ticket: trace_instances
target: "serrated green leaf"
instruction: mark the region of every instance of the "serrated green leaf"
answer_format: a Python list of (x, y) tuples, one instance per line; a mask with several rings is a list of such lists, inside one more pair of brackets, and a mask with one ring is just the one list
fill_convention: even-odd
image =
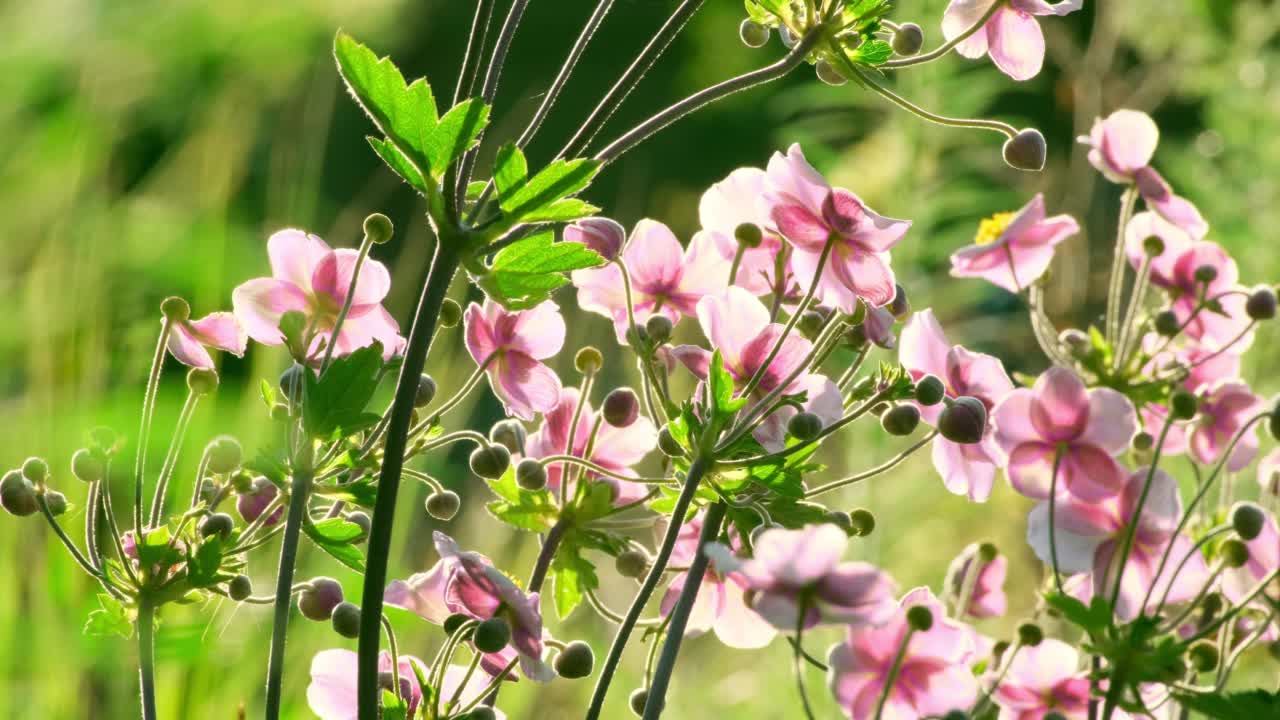
[(499, 149), (494, 164), (494, 182), (500, 197), (507, 196), (517, 191), (527, 181), (528, 175), (527, 161), (522, 151), (516, 145), (509, 143)]
[(187, 581), (193, 588), (200, 588), (212, 586), (218, 582), (223, 555), (222, 541), (216, 538), (204, 540), (187, 559)]
[(1280, 717), (1280, 694), (1260, 689), (1250, 691), (1229, 693), (1198, 693), (1176, 692), (1175, 697), (1183, 707), (1217, 720), (1240, 720), (1246, 718), (1256, 719)]
[(497, 519), (518, 529), (539, 533), (548, 531), (555, 524), (560, 512), (548, 490), (528, 491), (519, 488), (515, 481), (513, 468), (509, 468), (502, 477), (489, 483), (490, 489), (500, 498), (487, 504), (486, 509)]
[(547, 299), (551, 292), (569, 281), (563, 273), (575, 270), (599, 266), (605, 262), (603, 258), (580, 243), (554, 241), (554, 232), (545, 231), (530, 236), (510, 245), (497, 253), (488, 272), (479, 279), (478, 283), (491, 298), (509, 308), (518, 309), (531, 307)]
[(381, 694), (381, 720), (406, 720), (408, 713), (408, 706), (392, 692), (384, 689)]
[(85, 635), (100, 637), (118, 636), (127, 639), (132, 637), (134, 627), (127, 610), (117, 599), (106, 593), (98, 593), (99, 608), (89, 612), (83, 631)]
[(315, 533), (334, 543), (350, 543), (363, 534), (363, 529), (358, 525), (339, 517), (332, 517), (315, 522), (312, 527)]
[(346, 436), (375, 424), (381, 417), (364, 411), (377, 386), (382, 366), (382, 346), (377, 341), (344, 357), (336, 358), (318, 379), (309, 371), (303, 373), (306, 385), (303, 409), (303, 425), (310, 436), (327, 439), (335, 435)]
[(874, 66), (881, 65), (891, 58), (893, 54), (892, 47), (885, 41), (877, 38), (868, 40), (862, 44), (850, 54), (850, 60), (859, 64)]
[(593, 591), (599, 587), (599, 581), (594, 565), (582, 557), (580, 548), (576, 543), (562, 541), (561, 547), (552, 562), (551, 574), (553, 586), (553, 595), (558, 617), (564, 620), (581, 602), (586, 592)]
[(518, 183), (510, 192), (499, 194), (499, 204), (511, 223), (528, 221), (528, 217), (561, 199), (577, 193), (589, 185), (601, 167), (600, 162), (580, 158), (572, 160), (556, 160), (522, 183)]
[(467, 151), (474, 146), (480, 134), (488, 124), (490, 108), (478, 99), (469, 99), (461, 102), (444, 115), (433, 133), (424, 137), (422, 146), (430, 164), (432, 174), (438, 177)]
[(388, 167), (424, 197), (433, 192), (427, 181), (417, 167), (389, 140), (370, 136), (366, 138), (375, 151)]
[(332, 518), (317, 523), (303, 522), (303, 530), (314, 543), (324, 551), (344, 565), (359, 572), (363, 572), (365, 568), (364, 556), (358, 548), (350, 542), (352, 538), (345, 540), (336, 540), (331, 537), (341, 537), (349, 534), (350, 530), (336, 524), (326, 525), (323, 531), (319, 527), (336, 519), (343, 525), (351, 525), (358, 533), (359, 527), (340, 518)]

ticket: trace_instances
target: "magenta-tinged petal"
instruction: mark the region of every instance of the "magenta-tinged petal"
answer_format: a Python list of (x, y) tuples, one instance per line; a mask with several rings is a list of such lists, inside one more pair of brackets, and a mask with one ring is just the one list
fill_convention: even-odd
[[(407, 341), (399, 333), (399, 325), (381, 305), (353, 306), (353, 311), (357, 309), (361, 311), (358, 315), (353, 312), (344, 323), (334, 345), (334, 357), (343, 357), (361, 348), (368, 347), (376, 341), (382, 345), (384, 361), (401, 354)], [(331, 333), (323, 333), (319, 336), (326, 342), (330, 341)]]
[[(1008, 460), (1006, 470), (1013, 489), (1021, 494), (1034, 499), (1049, 498), (1053, 475), (1053, 459), (1056, 452), (1056, 446), (1039, 442), (1027, 442), (1008, 448)], [(1060, 468), (1057, 483), (1058, 493), (1062, 493), (1064, 486), (1062, 473)]]
[(763, 620), (778, 630), (794, 632), (798, 624), (802, 623), (804, 628), (808, 629), (817, 625), (821, 619), (820, 610), (811, 603), (806, 606), (803, 619), (800, 618), (800, 597), (797, 591), (785, 589), (758, 592), (754, 597), (751, 607)]
[[(681, 259), (681, 273), (678, 283), (669, 292), (669, 305), (683, 315), (691, 315), (695, 313), (697, 303), (704, 297), (724, 292), (728, 287), (728, 268), (717, 246), (715, 237), (708, 233), (695, 233)], [(673, 318), (673, 322), (679, 317)]]
[[(817, 279), (817, 295), (822, 305), (840, 310), (847, 314), (855, 313), (859, 298), (853, 289), (842, 283), (828, 267), (824, 271), (822, 277)], [(792, 251), (791, 262), (796, 282), (802, 287), (807, 289), (814, 283), (821, 254), (820, 252), (810, 251), (797, 247)]]
[(833, 191), (824, 207), (824, 216), (828, 208), (834, 213), (827, 216), (829, 221), (839, 220), (838, 228), (842, 235), (863, 249), (873, 253), (886, 253), (902, 239), (911, 227), (911, 221), (891, 218), (879, 214), (864, 205), (858, 197), (848, 190), (838, 188)]
[(798, 202), (786, 202), (788, 203), (775, 205), (771, 212), (771, 218), (780, 233), (788, 240), (797, 246), (813, 250), (820, 250), (825, 243), (831, 231), (819, 216), (811, 210)]
[(234, 314), (250, 338), (264, 345), (281, 345), (284, 340), (279, 328), (281, 316), (286, 312), (292, 311), (307, 312), (309, 307), (308, 299), (298, 287), (290, 283), (270, 278), (255, 278), (244, 283), (233, 290), (232, 301)]
[(665, 224), (649, 219), (642, 219), (633, 229), (624, 256), (634, 285), (641, 288), (674, 287), (680, 278), (684, 250), (675, 235)]
[(1033, 78), (1041, 71), (1045, 53), (1045, 43), (1042, 30), (1034, 16), (1010, 7), (999, 10), (988, 24), (989, 54), (994, 64), (1003, 72), (1014, 80), (1023, 81)]
[(747, 572), (754, 579), (763, 579), (771, 585), (800, 588), (817, 581), (836, 566), (847, 545), (848, 537), (837, 525), (825, 524), (809, 526), (799, 530), (771, 529), (761, 533), (755, 544), (755, 554), (749, 565), (752, 569)]
[(708, 376), (712, 352), (700, 347), (691, 345), (679, 345), (671, 349), (672, 354), (691, 372), (700, 379), (704, 379)]
[(819, 583), (817, 593), (823, 622), (848, 625), (853, 624), (881, 625), (889, 619), (897, 608), (894, 600), (895, 586), (887, 575), (872, 565), (860, 562), (842, 563), (823, 577)]
[(1089, 398), (1083, 381), (1071, 370), (1058, 366), (1054, 366), (1045, 371), (1033, 385), (1034, 399), (1031, 405), (1030, 420), (1045, 440), (1052, 442), (1076, 439), (1084, 430), (1089, 419)]
[(512, 329), (513, 337), (509, 344), (510, 348), (538, 360), (543, 360), (558, 354), (563, 346), (566, 333), (566, 325), (557, 305), (551, 301), (546, 301), (532, 308), (515, 313), (516, 317)]
[(1044, 0), (1011, 0), (1011, 5), (1017, 9), (1030, 14), (1041, 16), (1049, 15), (1064, 16), (1083, 8), (1084, 0), (1065, 0), (1055, 3), (1051, 3)]
[(581, 243), (601, 256), (608, 261), (614, 260), (621, 252), (626, 239), (625, 229), (614, 220), (603, 217), (593, 217), (577, 221), (565, 227), (563, 234), (564, 241)]
[(525, 354), (517, 352), (506, 352), (488, 370), (491, 386), (510, 414), (523, 420), (532, 420), (536, 413), (548, 411), (555, 407), (559, 397), (561, 386), (560, 380), (552, 369)]
[(429, 622), (441, 625), (451, 613), (445, 601), (445, 590), (454, 566), (452, 561), (442, 558), (427, 572), (416, 574), (404, 581), (398, 580), (389, 584), (384, 593), (384, 603), (413, 612)]
[(745, 346), (756, 337), (770, 324), (768, 311), (758, 299), (743, 288), (730, 287), (721, 295), (703, 297), (697, 304), (697, 314), (704, 333), (714, 348), (719, 350), (726, 366), (742, 368), (742, 353)]
[(1096, 446), (1113, 455), (1118, 455), (1128, 449), (1131, 440), (1138, 429), (1136, 411), (1131, 401), (1124, 395), (1109, 388), (1096, 388), (1088, 392), (1089, 411), (1089, 422), (1083, 433), (1078, 439), (1079, 443)]
[[(1022, 277), (1034, 279), (1030, 267), (1024, 272), (1020, 270), (1016, 272), (1011, 248), (1007, 244), (993, 243), (986, 245), (972, 245), (962, 248), (951, 255), (951, 276), (959, 278), (975, 278), (985, 280), (1011, 293), (1020, 293), (1030, 281)], [(1039, 270), (1042, 275), (1053, 255), (1052, 250), (1039, 253), (1035, 259), (1045, 266)]]
[(1189, 201), (1173, 193), (1172, 188), (1155, 169), (1148, 166), (1137, 170), (1134, 176), (1137, 187), (1148, 206), (1172, 224), (1184, 230), (1196, 239), (1203, 239), (1208, 232), (1208, 224), (1196, 207)]
[(243, 356), (247, 345), (247, 336), (232, 312), (216, 312), (189, 323), (189, 330), (201, 344), (231, 353), (237, 356)]
[[(996, 0), (951, 0), (943, 15), (942, 24), (943, 35), (949, 41), (962, 34), (983, 18)], [(965, 57), (973, 59), (980, 58), (989, 52), (988, 30), (984, 27), (956, 46), (956, 52)]]
[(976, 397), (990, 409), (1000, 402), (1014, 389), (1001, 361), (993, 356), (980, 353), (975, 353), (956, 345), (947, 355), (945, 380), (954, 390), (956, 394)]
[(464, 328), (465, 344), (474, 361), (479, 365), (484, 363), (495, 353), (501, 349), (501, 341), (496, 335), (482, 307), (478, 304), (473, 302), (468, 307), (464, 314)]
[[(345, 303), (359, 256), (359, 252), (351, 249), (338, 249), (325, 255), (314, 268), (310, 280), (312, 291), (317, 294), (328, 295), (333, 301), (335, 306), (340, 307)], [(390, 289), (391, 279), (388, 270), (382, 263), (367, 257), (361, 267), (352, 301), (354, 305), (376, 305), (383, 301)]]
[(766, 169), (766, 191), (771, 197), (790, 196), (817, 216), (831, 188), (824, 178), (809, 164), (799, 144), (791, 144), (785, 155), (776, 152), (771, 158)]
[(1060, 488), (1083, 500), (1090, 501), (1102, 500), (1113, 496), (1123, 487), (1126, 476), (1124, 470), (1110, 454), (1092, 445), (1073, 445), (1062, 453), (1060, 462), (1058, 482)]
[(274, 233), (268, 240), (268, 252), (273, 278), (293, 285), (305, 292), (311, 291), (311, 281), (314, 270), (331, 251), (330, 247), (318, 236), (295, 229), (287, 229)]
[(1098, 120), (1095, 124), (1092, 136), (1092, 141), (1102, 164), (1097, 168), (1116, 182), (1132, 181), (1137, 171), (1149, 165), (1159, 141), (1159, 131), (1153, 120), (1146, 113), (1130, 110), (1118, 110), (1106, 118)]
[[(730, 372), (740, 375), (744, 379), (753, 375), (769, 360), (768, 365), (762, 376), (759, 387), (761, 391), (768, 392), (778, 388), (786, 379), (803, 366), (812, 350), (812, 342), (794, 332), (782, 338), (784, 327), (779, 324), (772, 324), (763, 328), (761, 332), (744, 345)], [(798, 391), (803, 375), (786, 386), (783, 391), (790, 393)], [(771, 362), (769, 356), (775, 346), (779, 347)]]
[(167, 341), (167, 350), (180, 362), (190, 367), (211, 369), (215, 366), (212, 358), (201, 342), (195, 336), (187, 323), (177, 323), (171, 328)]
[(895, 276), (889, 264), (887, 255), (874, 253), (848, 246), (841, 246), (831, 253), (826, 271), (837, 282), (850, 290), (869, 304), (877, 307), (886, 305), (893, 300), (896, 293)]

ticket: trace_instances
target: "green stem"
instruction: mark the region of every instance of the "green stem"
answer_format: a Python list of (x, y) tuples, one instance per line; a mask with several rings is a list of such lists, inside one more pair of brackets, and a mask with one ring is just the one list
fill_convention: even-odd
[(353, 303), (361, 270), (372, 246), (372, 240), (366, 235), (361, 243), (348, 288), (346, 297), (333, 326), (326, 348), (324, 357), (320, 365), (320, 373), (323, 374), (330, 364), (339, 333), (349, 313)]
[(138, 638), (140, 690), (140, 700), (143, 720), (156, 720), (157, 716), (155, 690), (154, 620), (155, 608), (145, 597), (139, 603), (136, 623)]
[(814, 720), (814, 716), (804, 683), (804, 653), (802, 643), (804, 623), (807, 607), (802, 601), (797, 610), (797, 618), (795, 638), (792, 643), (794, 651), (793, 656), (793, 673), (805, 715), (808, 720)]
[(915, 632), (914, 628), (908, 627), (900, 644), (889, 672), (886, 677), (883, 690), (878, 700), (873, 718), (877, 720), (881, 719), (886, 704), (895, 684), (902, 667), (911, 640)]
[(167, 345), (167, 341), (172, 331), (172, 323), (167, 317), (164, 321), (154, 354), (145, 393), (135, 460), (134, 495), (134, 529), (139, 532), (143, 529), (144, 515), (143, 491), (147, 448), (159, 381)]
[[(309, 458), (304, 458), (295, 470), (291, 485), (288, 511), (281, 548), (273, 615), (273, 625), (269, 656), (265, 705), (265, 717), (269, 720), (276, 720), (280, 715), (285, 655), (285, 645), (294, 575), (301, 528), (307, 511), (313, 475)], [(308, 439), (303, 447), (311, 446)]]
[(179, 454), (196, 407), (201, 397), (199, 393), (190, 390), (179, 415), (154, 493), (150, 513), (149, 526), (154, 527), (159, 524), (162, 516), (168, 486), (176, 467)]
[(962, 33), (930, 52), (912, 57), (887, 61), (878, 67), (882, 68), (889, 68), (894, 69), (927, 63), (942, 57), (959, 44), (980, 30), (984, 28), (987, 23), (1006, 2), (1002, 0), (993, 3), (986, 13), (976, 22)]
[[(1173, 422), (1173, 415), (1171, 411), (1163, 426), (1154, 449), (1152, 462), (1148, 469), (1141, 492), (1128, 523), (1119, 557), (1119, 565), (1113, 589), (1110, 598), (1110, 605), (1114, 612), (1122, 586), (1123, 577), (1142, 512), (1150, 491), (1163, 447)], [(1136, 609), (1139, 614), (1145, 614), (1145, 607)]]
[(1137, 186), (1130, 186), (1125, 190), (1121, 200), (1121, 207), (1109, 281), (1105, 319), (1106, 339), (1114, 345), (1118, 338), (1120, 304), (1124, 281), (1126, 229), (1135, 207), (1138, 196)]

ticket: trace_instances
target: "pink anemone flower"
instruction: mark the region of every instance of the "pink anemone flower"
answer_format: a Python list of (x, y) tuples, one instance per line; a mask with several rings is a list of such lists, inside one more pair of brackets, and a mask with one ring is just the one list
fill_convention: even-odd
[(893, 612), (893, 582), (886, 574), (866, 562), (840, 562), (848, 543), (847, 533), (836, 525), (822, 524), (795, 530), (775, 528), (762, 532), (755, 541), (753, 558), (741, 560), (727, 547), (718, 543), (708, 545), (705, 551), (720, 572), (740, 574), (750, 592), (748, 606), (777, 629), (794, 632), (801, 623), (806, 630), (820, 623), (863, 625), (883, 623)]
[[(1190, 454), (1199, 462), (1206, 465), (1216, 463), (1222, 458), (1235, 435), (1243, 429), (1250, 418), (1263, 411), (1264, 400), (1252, 392), (1248, 385), (1239, 380), (1223, 379), (1210, 386), (1202, 395), (1198, 414), (1191, 426), (1189, 437)], [(1255, 423), (1238, 441), (1225, 464), (1228, 472), (1236, 472), (1246, 467), (1257, 456), (1259, 445)]]
[(216, 367), (207, 348), (213, 348), (228, 352), (238, 357), (243, 357), (247, 344), (247, 335), (232, 312), (215, 312), (197, 320), (187, 320), (173, 324), (167, 340), (167, 350), (180, 362), (190, 367), (210, 369)]
[(385, 591), (384, 603), (410, 611), (432, 623), (441, 625), (450, 614), (461, 613), (480, 621), (501, 615), (511, 628), (511, 644), (498, 653), (484, 655), (480, 665), (492, 675), (498, 675), (512, 659), (518, 658), (526, 676), (538, 682), (549, 682), (555, 674), (543, 661), (543, 632), (538, 593), (526, 593), (481, 554), (461, 551), (455, 541), (437, 530), (433, 535), (440, 560), (427, 572), (413, 575), (408, 580), (392, 582)]
[[(322, 720), (358, 720), (357, 685), (357, 653), (344, 649), (331, 649), (318, 652), (312, 660), (310, 673), (311, 681), (307, 688), (306, 695), (309, 708)], [(468, 673), (465, 666), (451, 665), (445, 669), (440, 695), (446, 703), (457, 695), (459, 704), (463, 706), (481, 697), (487, 688), (488, 682), (483, 676)], [(415, 669), (425, 676), (431, 671), (427, 665), (414, 655), (400, 655), (399, 660), (399, 680), (401, 695), (408, 703), (407, 717), (413, 717), (424, 699)], [(390, 653), (383, 651), (378, 658), (380, 671), (389, 673), (393, 667)], [(496, 708), (493, 715), (499, 720), (505, 720), (505, 714)]]
[[(741, 224), (754, 224), (763, 231), (760, 245), (743, 251), (735, 283), (758, 296), (773, 292), (777, 283), (777, 259), (784, 247), (782, 238), (770, 229), (771, 224), (764, 206), (764, 199), (766, 188), (765, 172), (757, 168), (739, 168), (720, 181), (714, 184), (703, 194), (699, 206), (699, 217), (703, 232), (709, 233), (724, 260), (730, 264), (739, 249), (739, 243), (734, 233)], [(793, 282), (788, 266), (783, 265), (783, 287), (789, 287)]]
[(320, 237), (290, 228), (276, 233), (267, 240), (272, 277), (252, 279), (235, 288), (232, 295), (233, 311), (250, 338), (264, 345), (275, 346), (283, 344), (285, 339), (279, 327), (282, 314), (292, 311), (302, 312), (318, 333), (308, 353), (315, 355), (322, 343), (333, 345), (335, 356), (343, 356), (376, 342), (381, 343), (385, 359), (402, 353), (405, 340), (399, 333), (399, 325), (381, 305), (390, 289), (390, 275), (383, 264), (370, 258), (364, 260), (351, 300), (351, 306), (336, 339), (331, 337), (339, 312), (346, 302), (359, 252), (351, 249), (332, 250)]
[[(1144, 467), (1130, 475), (1122, 492), (1115, 497), (1099, 502), (1064, 496), (1056, 501), (1054, 511), (1056, 547), (1051, 547), (1049, 529), (1049, 502), (1042, 502), (1033, 509), (1028, 520), (1027, 540), (1041, 561), (1051, 565), (1056, 550), (1059, 571), (1065, 574), (1088, 573), (1091, 581), (1083, 584), (1080, 593), (1086, 602), (1097, 593), (1110, 600), (1120, 563), (1119, 554), (1131, 525), (1135, 526), (1133, 543), (1126, 563), (1115, 612), (1124, 621), (1134, 619), (1143, 608), (1142, 603), (1150, 588), (1152, 608), (1167, 594), (1167, 602), (1176, 603), (1194, 598), (1209, 575), (1200, 552), (1186, 536), (1173, 534), (1183, 513), (1177, 482), (1161, 470), (1154, 472), (1146, 501), (1139, 515), (1136, 508), (1150, 469)], [(1158, 578), (1156, 574), (1167, 548), (1170, 557)]]
[[(1013, 390), (1013, 385), (999, 360), (993, 356), (971, 352), (960, 346), (951, 346), (931, 309), (926, 309), (914, 314), (901, 333), (899, 359), (916, 381), (930, 373), (942, 380), (949, 397), (972, 396), (984, 402), (990, 418), (991, 410)], [(996, 441), (993, 425), (989, 421), (982, 442), (973, 444), (959, 444), (938, 436), (933, 441), (932, 458), (935, 467), (949, 492), (967, 496), (976, 502), (984, 502), (989, 498), (997, 468), (1005, 463), (1004, 453)], [(922, 417), (931, 424), (936, 423), (944, 405), (921, 407)]]
[(541, 361), (556, 355), (563, 348), (566, 327), (558, 308), (553, 302), (547, 301), (525, 311), (509, 311), (487, 298), (483, 306), (472, 303), (464, 314), (466, 347), (477, 364), (485, 365), (491, 387), (510, 414), (523, 420), (532, 420), (536, 413), (552, 410), (559, 398), (561, 383), (555, 372)]
[[(1041, 0), (1010, 0), (994, 12), (982, 27), (955, 47), (956, 51), (964, 57), (975, 59), (988, 55), (999, 70), (1015, 80), (1024, 81), (1035, 77), (1041, 70), (1045, 54), (1045, 40), (1036, 16), (1064, 16), (1081, 9), (1084, 0), (1067, 0), (1054, 4)], [(981, 20), (999, 0), (952, 0), (945, 11), (942, 22), (943, 34), (948, 41), (958, 37)]]
[(1113, 457), (1126, 450), (1137, 429), (1136, 410), (1123, 394), (1108, 388), (1087, 389), (1080, 377), (1067, 368), (1053, 367), (1044, 372), (1031, 389), (1019, 388), (1011, 391), (993, 410), (997, 441), (1008, 457), (1007, 474), (1015, 490), (1036, 500), (1049, 497), (1056, 455), (1059, 459), (1057, 485), (1060, 493), (1069, 493), (1085, 500), (1097, 501), (1114, 495), (1125, 485), (1125, 471)]
[[(697, 315), (704, 333), (721, 355), (725, 368), (740, 390), (764, 364), (784, 329), (783, 325), (770, 322), (768, 311), (760, 301), (744, 289), (734, 286), (715, 296), (709, 296), (698, 302)], [(802, 368), (812, 349), (812, 343), (794, 331), (786, 336), (779, 351), (765, 371), (751, 398), (756, 403), (772, 391), (781, 387), (783, 394), (806, 393), (804, 408), (818, 416), (827, 425), (843, 417), (843, 402), (836, 384), (824, 375), (802, 371), (787, 382), (793, 373)], [(798, 411), (788, 406), (774, 411), (759, 424), (752, 434), (767, 450), (776, 451), (784, 448), (786, 437), (786, 422)], [(706, 380), (713, 352), (692, 344), (673, 347), (673, 353), (696, 377)]]
[(1001, 709), (1000, 720), (1042, 720), (1049, 712), (1056, 712), (1069, 720), (1084, 720), (1087, 715), (1090, 696), (1090, 681), (1086, 672), (1081, 671), (1079, 655), (1073, 646), (1054, 638), (1045, 638), (1036, 646), (1019, 648), (1010, 663), (1003, 680), (994, 692), (993, 699)]
[[(651, 314), (663, 314), (675, 323), (683, 316), (693, 314), (697, 303), (702, 297), (724, 287), (728, 278), (728, 265), (717, 248), (713, 237), (707, 234), (696, 235), (686, 251), (667, 225), (646, 218), (637, 223), (621, 256), (627, 266), (631, 283), (633, 310), (637, 324), (643, 325)], [(625, 287), (620, 266), (611, 264), (605, 267), (573, 271), (571, 278), (579, 292), (578, 301), (582, 309), (602, 315), (613, 321), (619, 343), (625, 344), (629, 323)]]
[[(800, 286), (807, 289), (817, 280), (817, 295), (821, 303), (853, 315), (859, 299), (874, 307), (884, 306), (893, 300), (896, 293), (895, 277), (890, 265), (889, 250), (900, 241), (911, 226), (911, 222), (884, 217), (869, 209), (858, 196), (843, 188), (833, 188), (806, 160), (797, 143), (790, 147), (786, 155), (775, 153), (768, 163), (766, 196), (773, 225), (793, 246), (792, 269)], [(821, 277), (817, 278), (820, 261), (829, 240), (832, 244)]]
[[(886, 698), (882, 717), (898, 720), (916, 720), (942, 716), (953, 710), (968, 710), (976, 702), (979, 689), (978, 682), (968, 664), (973, 652), (974, 633), (966, 626), (947, 617), (942, 603), (926, 588), (918, 588), (908, 593), (895, 605), (885, 622), (877, 626), (857, 626), (849, 628), (846, 640), (831, 649), (828, 659), (828, 684), (841, 708), (852, 720), (872, 720), (882, 697)], [(906, 611), (913, 606), (924, 606), (932, 612), (933, 620), (930, 630), (910, 632)], [(900, 666), (895, 676), (894, 665)]]
[[(998, 554), (989, 561), (983, 561), (979, 544), (970, 544), (952, 562), (947, 571), (948, 591), (957, 598), (962, 595), (967, 578), (971, 572), (975, 573), (969, 600), (965, 608), (957, 608), (957, 616), (980, 619), (1003, 616), (1007, 609), (1007, 598), (1004, 589), (1007, 574), (1008, 562), (1006, 557)], [(973, 569), (975, 563), (979, 563), (977, 569)]]
[[(768, 645), (777, 634), (777, 630), (749, 607), (746, 601), (747, 581), (740, 574), (721, 572), (713, 561), (709, 566), (689, 617), (686, 635), (695, 636), (713, 630), (718, 638), (727, 646), (739, 649), (756, 649)], [(673, 566), (688, 566), (694, 558), (702, 525), (702, 514), (682, 525), (670, 561)], [(673, 576), (660, 606), (660, 612), (665, 617), (674, 607), (687, 580), (687, 573), (681, 572)]]
[(1030, 286), (1048, 270), (1058, 244), (1079, 232), (1079, 225), (1075, 219), (1065, 214), (1047, 218), (1042, 194), (1037, 194), (1029, 203), (1015, 213), (1001, 213), (983, 221), (980, 225), (974, 244), (961, 249), (951, 256), (953, 277), (974, 277), (984, 279), (1012, 293), (1018, 293)]
[[(572, 446), (569, 442), (570, 427), (581, 396), (577, 388), (563, 388), (556, 406), (544, 414), (542, 425), (527, 438), (526, 447), (527, 456), (538, 459), (567, 453), (590, 461), (616, 473), (634, 476), (633, 466), (640, 462), (657, 444), (657, 432), (649, 418), (639, 416), (629, 426), (620, 428), (601, 421), (593, 442), (592, 431), (600, 418), (587, 400), (583, 402)], [(648, 486), (587, 472), (586, 478), (606, 482), (612, 487), (615, 504), (621, 505), (636, 501), (645, 496)], [(563, 463), (554, 463), (547, 468), (548, 486), (553, 492), (558, 490), (563, 474)], [(589, 443), (592, 451), (587, 453)]]
[(1185, 199), (1174, 194), (1170, 186), (1150, 164), (1159, 140), (1159, 129), (1147, 113), (1123, 109), (1095, 121), (1090, 135), (1078, 139), (1091, 148), (1088, 157), (1091, 164), (1108, 179), (1118, 184), (1135, 185), (1148, 207), (1173, 224), (1183, 229), (1195, 239), (1200, 240), (1208, 233), (1208, 225), (1194, 205)]

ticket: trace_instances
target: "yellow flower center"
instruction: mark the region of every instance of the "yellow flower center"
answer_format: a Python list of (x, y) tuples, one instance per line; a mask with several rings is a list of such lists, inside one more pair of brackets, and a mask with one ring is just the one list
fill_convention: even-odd
[(986, 245), (998, 240), (1011, 223), (1016, 214), (1015, 212), (1001, 212), (981, 221), (974, 242), (978, 245)]

